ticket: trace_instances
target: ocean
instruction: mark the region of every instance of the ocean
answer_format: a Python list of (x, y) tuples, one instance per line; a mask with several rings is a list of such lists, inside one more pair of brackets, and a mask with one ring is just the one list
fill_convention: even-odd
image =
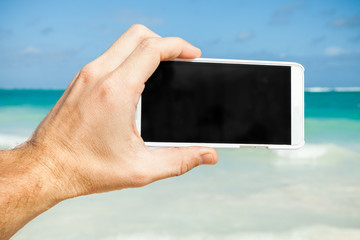
[[(81, 197), (65, 201), (36, 218), (16, 234), (12, 239), (150, 239), (171, 240), (175, 239), (206, 240), (220, 239), (273, 240), (325, 240), (351, 240), (360, 239), (360, 89), (337, 89), (311, 88), (305, 94), (305, 147), (294, 151), (257, 149), (219, 149), (219, 163), (214, 166), (201, 166), (180, 177), (160, 181), (139, 189), (128, 189), (114, 192)], [(62, 90), (0, 90), (0, 149), (11, 148), (27, 139), (56, 102), (63, 92)]]

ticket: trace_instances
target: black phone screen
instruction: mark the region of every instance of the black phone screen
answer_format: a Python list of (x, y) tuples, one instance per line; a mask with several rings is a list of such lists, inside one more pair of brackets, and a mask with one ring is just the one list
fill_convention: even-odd
[(141, 136), (145, 142), (174, 142), (197, 143), (225, 143), (248, 144), (291, 144), (291, 67), (287, 66), (254, 65), (244, 64), (209, 63), (170, 61), (161, 63), (157, 69), (145, 84), (145, 88), (142, 97), (141, 122)]

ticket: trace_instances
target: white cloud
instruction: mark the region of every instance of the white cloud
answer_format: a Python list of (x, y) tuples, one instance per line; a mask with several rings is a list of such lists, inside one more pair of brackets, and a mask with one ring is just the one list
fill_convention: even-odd
[(287, 24), (291, 21), (292, 15), (293, 17), (294, 12), (302, 8), (306, 5), (306, 1), (298, 1), (296, 2), (288, 3), (285, 5), (280, 6), (279, 8), (275, 10), (269, 22), (272, 25), (280, 25)]
[(246, 31), (246, 32), (239, 33), (237, 36), (237, 40), (242, 41), (244, 41), (254, 37), (254, 34), (250, 32)]
[(360, 13), (359, 13), (355, 15), (347, 18), (343, 17), (344, 18), (337, 18), (332, 20), (331, 24), (335, 27), (339, 28), (350, 27), (359, 27), (360, 25)]
[(43, 52), (42, 51), (41, 49), (30, 45), (31, 46), (26, 47), (21, 53), (25, 55), (37, 55)]
[(286, 58), (288, 56), (286, 52), (285, 54), (284, 52), (280, 54), (279, 57), (282, 58)]
[(335, 46), (329, 46), (331, 47), (327, 47), (325, 50), (325, 55), (328, 56), (337, 56), (345, 53), (345, 52), (342, 48)]

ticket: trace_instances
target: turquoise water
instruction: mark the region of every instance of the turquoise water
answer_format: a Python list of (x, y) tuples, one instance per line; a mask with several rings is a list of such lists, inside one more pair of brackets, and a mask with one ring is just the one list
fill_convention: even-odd
[[(305, 92), (305, 115), (306, 119), (305, 124), (306, 142), (317, 143), (322, 142), (333, 143), (343, 145), (350, 144), (351, 146), (360, 142), (360, 127), (359, 123), (360, 119), (360, 92), (337, 92), (332, 91), (328, 92)], [(64, 90), (0, 90), (0, 141), (5, 142), (1, 135), (9, 135), (16, 138), (29, 136), (39, 123), (55, 104), (62, 94)]]
[[(262, 239), (297, 239), (360, 239), (360, 92), (305, 92), (305, 122), (306, 144), (302, 149), (294, 151), (275, 151), (260, 149), (219, 150), (220, 162), (215, 166), (202, 166), (180, 177), (161, 181), (140, 189), (131, 189), (83, 197), (63, 202), (30, 223), (16, 235), (13, 239)], [(0, 90), (0, 149), (12, 147), (26, 139), (59, 98), (63, 91), (57, 90)]]

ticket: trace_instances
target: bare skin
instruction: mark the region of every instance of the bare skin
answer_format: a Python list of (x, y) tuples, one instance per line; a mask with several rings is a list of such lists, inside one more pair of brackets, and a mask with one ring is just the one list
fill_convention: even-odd
[(147, 80), (155, 70), (160, 62), (177, 58), (193, 58), (201, 56), (201, 51), (180, 38), (162, 38), (142, 25), (133, 25), (101, 56), (85, 66), (74, 78), (63, 95), (51, 111), (42, 121), (28, 141), (12, 150), (0, 151), (0, 239), (8, 239), (32, 219), (61, 201), (78, 196), (127, 188), (140, 187), (161, 179), (181, 175), (195, 167), (202, 164), (214, 164), (219, 160), (215, 149), (203, 147), (167, 148), (152, 150), (146, 147), (135, 126), (135, 112), (138, 101)]

